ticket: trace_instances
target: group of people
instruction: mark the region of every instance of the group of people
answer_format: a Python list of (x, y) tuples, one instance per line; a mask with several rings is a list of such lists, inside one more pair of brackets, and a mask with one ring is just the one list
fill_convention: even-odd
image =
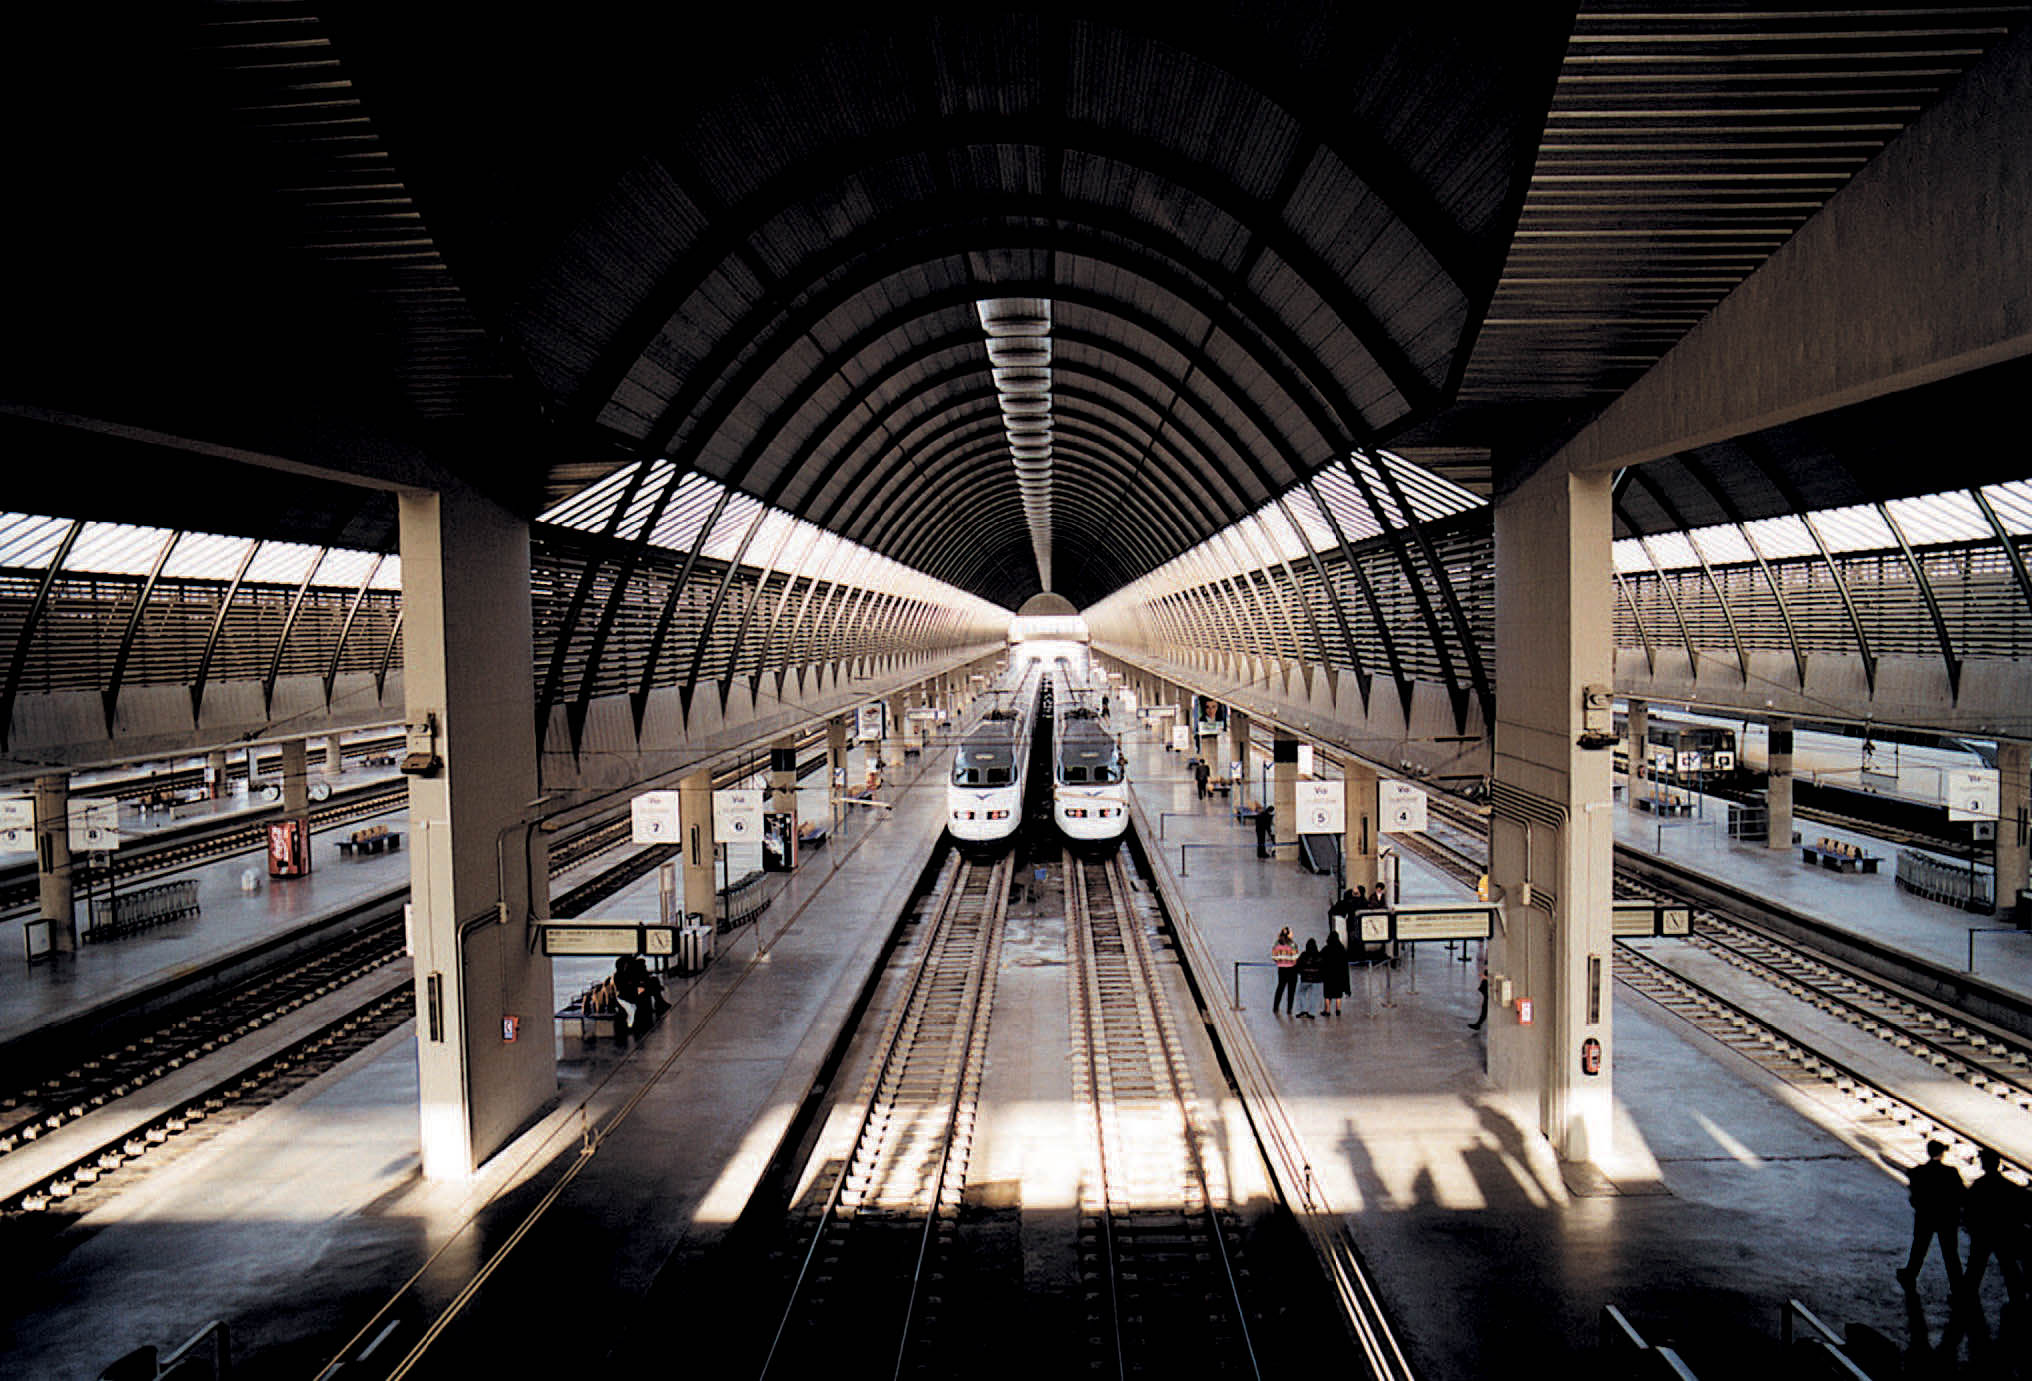
[(1298, 949), (1290, 926), (1282, 927), (1270, 953), (1278, 975), (1273, 1000), (1273, 1015), (1281, 1006), (1286, 1015), (1311, 1020), (1320, 1015), (1339, 1016), (1350, 989), (1347, 950), (1337, 931), (1329, 929), (1324, 944), (1309, 937), (1302, 952)]
[[(2011, 1300), (2016, 1303), (2025, 1299), (2026, 1251), (2032, 1240), (2026, 1229), (2032, 1216), (2032, 1192), (2003, 1176), (1999, 1152), (1989, 1148), (1980, 1149), (1978, 1158), (1982, 1173), (1972, 1184), (1964, 1185), (1959, 1171), (1945, 1161), (1946, 1144), (1935, 1139), (1927, 1143), (1927, 1160), (1907, 1171), (1910, 1202), (1914, 1211), (1912, 1242), (1906, 1265), (1895, 1274), (1907, 1291), (1915, 1290), (1918, 1274), (1934, 1241), (1939, 1243), (1950, 1290), (1957, 1298), (1973, 1302), (1991, 1256), (1996, 1257)], [(1960, 1228), (1968, 1227), (1969, 1251), (1965, 1268), (1959, 1252)]]
[(640, 1035), (648, 1030), (657, 1016), (670, 1010), (671, 1005), (665, 997), (660, 980), (650, 973), (643, 959), (638, 956), (622, 956), (616, 960), (614, 974), (588, 993), (586, 1009), (589, 1014), (613, 1014), (621, 1033)]

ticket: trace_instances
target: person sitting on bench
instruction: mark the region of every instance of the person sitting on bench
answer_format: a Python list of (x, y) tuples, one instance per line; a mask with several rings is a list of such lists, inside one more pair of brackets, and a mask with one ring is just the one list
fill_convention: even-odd
[(628, 1029), (635, 1034), (646, 1033), (656, 1016), (668, 1011), (672, 1005), (665, 999), (660, 981), (648, 972), (646, 965), (640, 957), (630, 955), (617, 958), (613, 980), (615, 994), (628, 1020)]

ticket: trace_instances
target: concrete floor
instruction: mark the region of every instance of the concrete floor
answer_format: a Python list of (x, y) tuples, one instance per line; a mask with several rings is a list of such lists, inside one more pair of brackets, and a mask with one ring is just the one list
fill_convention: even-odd
[[(635, 1044), (560, 1034), (562, 1103), (470, 1184), (428, 1185), (416, 1176), (415, 1078), (409, 1031), (150, 1177), (116, 1205), (15, 1253), (30, 1283), (6, 1301), (6, 1375), (85, 1378), (135, 1343), (171, 1344), (213, 1316), (233, 1321), (245, 1376), (311, 1376), (383, 1305), (410, 1330), (467, 1300), (417, 1374), (464, 1375), (515, 1341), (512, 1375), (569, 1371), (590, 1346), (642, 1329), (672, 1363), (702, 1356), (702, 1337), (739, 1315), (739, 1301), (701, 1300), (668, 1319), (639, 1316), (659, 1276), (705, 1252), (732, 1223), (807, 1088), (943, 820), (943, 753), (930, 753), (890, 790), (896, 817), (854, 824), (795, 875), (761, 924), (722, 938), (721, 958), (696, 981), (671, 983), (677, 1010)], [(1482, 1071), (1473, 967), (1436, 948), (1418, 955), (1338, 1020), (1303, 1022), (1270, 1014), (1268, 969), (1242, 970), (1242, 1019), (1289, 1110), (1324, 1195), (1348, 1220), (1423, 1375), (1471, 1378), (1590, 1351), (1600, 1305), (1616, 1302), (1651, 1336), (1680, 1343), (1709, 1377), (1765, 1370), (1784, 1299), (1796, 1296), (1834, 1324), (1866, 1323), (1917, 1354), (1935, 1348), (1947, 1316), (1939, 1265), (1929, 1265), (1910, 1313), (1893, 1278), (1910, 1223), (1902, 1185), (1839, 1121), (1642, 1001), (1618, 992), (1618, 1159), (1608, 1180), (1567, 1175)], [(1230, 986), (1236, 962), (1262, 962), (1278, 923), (1318, 933), (1328, 886), (1287, 861), (1261, 862), (1222, 802), (1196, 803), (1180, 757), (1132, 735), (1132, 769), (1141, 808), (1167, 835), (1150, 853), (1171, 875)], [(1014, 1037), (993, 1051), (994, 1105), (978, 1155), (989, 1183), (1015, 1179), (1041, 1202), (1052, 1190), (1063, 1117), (1062, 1003), (1048, 923), (1013, 928), (1004, 997)], [(1406, 899), (1457, 896), (1451, 882), (1406, 859)], [(1026, 1255), (1041, 1287), (1054, 1278), (1057, 1246), (1043, 1227)], [(1987, 1320), (1999, 1319), (2003, 1290), (1993, 1271), (1983, 1299)], [(584, 984), (558, 965), (560, 994)], [(1191, 850), (1181, 870), (1180, 842), (1233, 846)]]

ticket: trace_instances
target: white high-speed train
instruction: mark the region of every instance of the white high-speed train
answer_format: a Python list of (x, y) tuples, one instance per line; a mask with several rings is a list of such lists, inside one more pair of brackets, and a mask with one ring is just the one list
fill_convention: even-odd
[(1101, 711), (1104, 692), (1093, 688), (1062, 663), (1051, 674), (1054, 696), (1053, 739), (1053, 818), (1060, 832), (1075, 848), (1105, 851), (1113, 848), (1127, 830), (1126, 758)]
[(966, 728), (957, 747), (948, 788), (948, 831), (959, 846), (970, 851), (992, 852), (1010, 843), (1023, 822), (1024, 796), (1040, 673), (1033, 663), (1006, 674), (1015, 684), (995, 687), (984, 694), (979, 713)]

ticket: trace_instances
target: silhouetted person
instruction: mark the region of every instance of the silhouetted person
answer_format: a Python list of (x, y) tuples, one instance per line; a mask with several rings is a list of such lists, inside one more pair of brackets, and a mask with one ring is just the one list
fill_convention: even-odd
[(1323, 975), (1321, 954), (1316, 940), (1309, 938), (1297, 961), (1298, 991), (1297, 1016), (1313, 1020), (1318, 1007)]
[(2000, 1174), (2000, 1154), (1992, 1148), (1983, 1148), (1978, 1155), (1983, 1174), (1968, 1188), (1963, 1219), (1968, 1229), (1970, 1248), (1964, 1283), (1968, 1296), (1975, 1298), (1990, 1257), (1995, 1255), (2003, 1272), (2010, 1299), (2015, 1302), (2024, 1299), (2024, 1279), (2021, 1261), (2028, 1208), (2032, 1208), (2032, 1193)]
[(1257, 853), (1258, 858), (1274, 858), (1274, 807), (1266, 803), (1260, 810), (1255, 818)]
[(1210, 765), (1202, 758), (1195, 758), (1191, 765), (1191, 771), (1196, 784), (1198, 800), (1206, 800), (1209, 794)]
[(1322, 1015), (1341, 1016), (1341, 1002), (1349, 993), (1348, 953), (1338, 933), (1329, 929), (1321, 951)]
[(1962, 1275), (1958, 1249), (1958, 1230), (1964, 1186), (1959, 1173), (1942, 1159), (1948, 1145), (1935, 1139), (1927, 1143), (1928, 1160), (1907, 1171), (1909, 1186), (1908, 1197), (1914, 1211), (1912, 1242), (1907, 1264), (1897, 1272), (1897, 1279), (1909, 1290), (1914, 1287), (1931, 1239), (1939, 1240), (1951, 1291), (1959, 1288)]
[(1480, 1030), (1486, 1021), (1488, 1013), (1489, 991), (1489, 978), (1485, 968), (1481, 974), (1479, 983), (1480, 1005), (1476, 1019), (1468, 1025), (1470, 1030)]

